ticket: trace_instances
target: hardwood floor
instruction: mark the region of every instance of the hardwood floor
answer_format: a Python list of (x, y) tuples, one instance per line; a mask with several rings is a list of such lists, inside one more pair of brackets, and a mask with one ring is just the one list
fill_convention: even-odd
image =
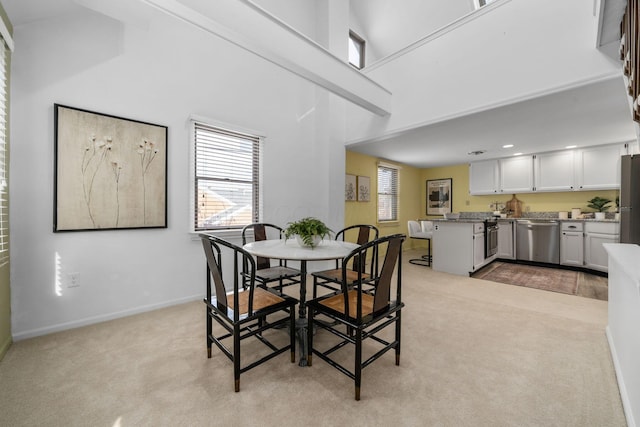
[(607, 301), (608, 299), (608, 278), (584, 272), (579, 272), (578, 277), (578, 284), (577, 295), (580, 296), (602, 300)]

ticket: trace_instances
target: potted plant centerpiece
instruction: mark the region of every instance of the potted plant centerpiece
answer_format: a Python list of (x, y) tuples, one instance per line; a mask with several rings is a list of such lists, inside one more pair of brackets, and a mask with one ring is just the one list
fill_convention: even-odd
[(596, 210), (596, 219), (604, 219), (605, 215), (605, 211), (607, 211), (612, 200), (608, 199), (597, 196), (588, 201), (588, 207)]
[(329, 235), (332, 230), (325, 225), (322, 221), (312, 217), (307, 217), (294, 222), (290, 222), (285, 230), (285, 236), (287, 239), (295, 235), (300, 246), (307, 246), (312, 248), (318, 245), (323, 238)]

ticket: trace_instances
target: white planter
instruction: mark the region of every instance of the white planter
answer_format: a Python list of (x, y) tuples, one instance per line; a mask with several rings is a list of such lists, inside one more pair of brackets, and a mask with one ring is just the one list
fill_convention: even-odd
[(304, 247), (314, 247), (318, 245), (321, 241), (323, 239), (319, 236), (315, 236), (314, 235), (312, 244), (310, 245), (305, 244), (301, 237), (298, 235), (296, 235), (296, 239), (299, 246)]
[(605, 219), (605, 212), (596, 212), (595, 215), (595, 219), (601, 220)]

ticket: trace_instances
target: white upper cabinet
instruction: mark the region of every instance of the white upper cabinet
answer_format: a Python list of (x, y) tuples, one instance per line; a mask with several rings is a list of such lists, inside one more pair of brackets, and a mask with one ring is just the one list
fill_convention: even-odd
[(499, 160), (500, 184), (500, 192), (512, 193), (521, 192), (529, 192), (533, 191), (533, 156), (518, 156)]
[(472, 195), (507, 193), (578, 191), (616, 189), (620, 188), (620, 158), (629, 152), (628, 144), (620, 144), (591, 147), (575, 150), (542, 153), (529, 156), (519, 156), (471, 163), (469, 171), (469, 188)]
[(626, 154), (627, 150), (626, 144), (615, 144), (615, 145), (592, 147), (579, 150), (577, 154), (577, 162), (576, 166), (577, 172), (577, 182), (579, 190), (617, 189), (620, 185), (620, 168), (621, 156)]
[(574, 191), (575, 182), (574, 151), (570, 150), (568, 151), (552, 152), (548, 153), (538, 154), (534, 156), (534, 161), (535, 191)]
[(478, 195), (485, 194), (494, 194), (498, 192), (498, 160), (487, 160), (470, 163), (469, 172), (469, 188), (470, 194)]

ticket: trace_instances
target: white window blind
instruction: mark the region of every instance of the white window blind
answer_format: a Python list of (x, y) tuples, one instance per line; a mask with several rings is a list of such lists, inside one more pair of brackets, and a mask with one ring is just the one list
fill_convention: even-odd
[(195, 210), (194, 227), (196, 231), (221, 229), (240, 228), (253, 222), (257, 222), (259, 217), (259, 171), (260, 137), (212, 126), (199, 122), (194, 122), (195, 172)]
[(7, 82), (8, 76), (7, 61), (8, 49), (4, 40), (0, 37), (0, 266), (9, 262), (9, 222), (8, 193), (9, 189), (8, 182), (7, 165), (8, 161), (7, 148), (7, 113), (8, 109)]
[(385, 165), (378, 165), (378, 172), (377, 181), (378, 191), (378, 222), (391, 221), (398, 221), (398, 169), (396, 168)]

